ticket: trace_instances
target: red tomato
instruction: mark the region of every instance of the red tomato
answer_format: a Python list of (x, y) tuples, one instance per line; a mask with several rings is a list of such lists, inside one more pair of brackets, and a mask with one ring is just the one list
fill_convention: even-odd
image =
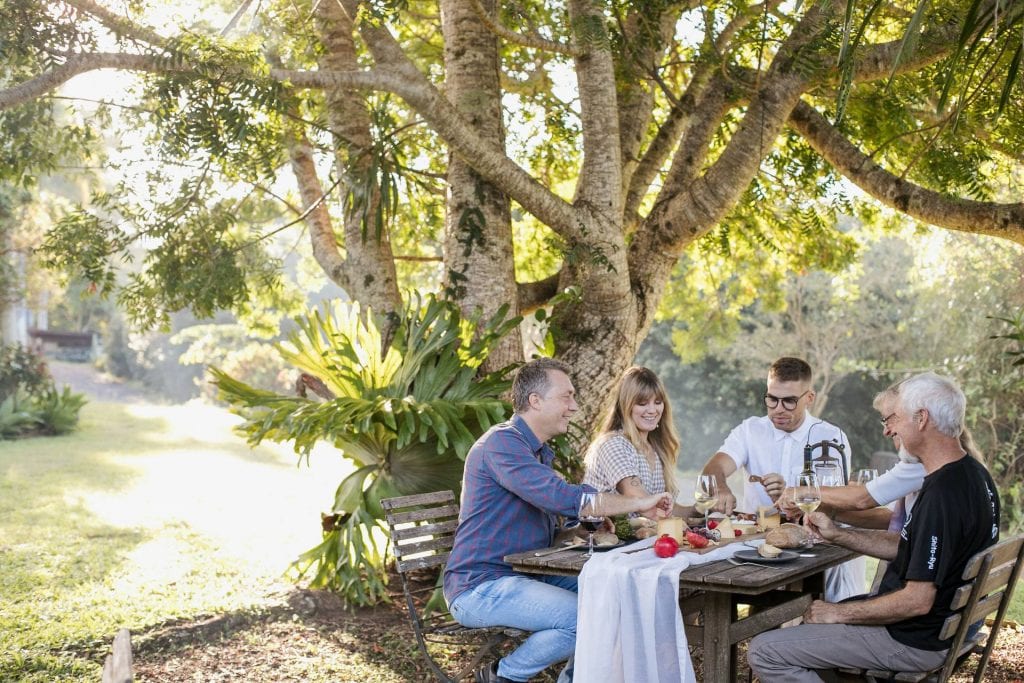
[(714, 520), (709, 520), (707, 524), (707, 528), (710, 530), (714, 530), (718, 525), (718, 522)]
[(685, 536), (690, 545), (694, 548), (700, 549), (708, 546), (709, 540), (705, 537), (692, 531), (687, 531)]
[(657, 556), (665, 558), (673, 557), (678, 552), (679, 544), (673, 537), (668, 534), (662, 534), (655, 542), (653, 547)]
[(734, 529), (734, 535), (735, 537), (739, 537), (742, 535), (742, 531), (739, 529)]

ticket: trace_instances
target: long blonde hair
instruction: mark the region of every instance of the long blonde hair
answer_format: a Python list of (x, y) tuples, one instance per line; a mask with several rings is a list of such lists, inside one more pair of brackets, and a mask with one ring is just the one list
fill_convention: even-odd
[(678, 492), (675, 475), (679, 439), (673, 423), (670, 405), (665, 387), (655, 373), (645, 367), (633, 366), (625, 371), (618, 385), (615, 402), (603, 420), (595, 436), (595, 442), (613, 432), (621, 431), (627, 440), (640, 452), (643, 441), (630, 413), (634, 406), (652, 399), (661, 399), (664, 409), (658, 427), (648, 433), (647, 441), (654, 449), (662, 464), (666, 490), (674, 495)]

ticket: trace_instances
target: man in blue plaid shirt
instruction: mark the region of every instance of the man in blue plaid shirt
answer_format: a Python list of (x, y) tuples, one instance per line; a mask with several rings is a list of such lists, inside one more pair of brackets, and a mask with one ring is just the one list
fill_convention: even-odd
[[(639, 512), (651, 518), (664, 517), (672, 510), (671, 494), (664, 493), (643, 498), (629, 498), (606, 492), (597, 497), (592, 486), (567, 484), (552, 468), (554, 454), (546, 441), (567, 431), (569, 421), (578, 408), (568, 368), (561, 362), (545, 358), (529, 362), (515, 373), (512, 390), (515, 414), (510, 421), (494, 426), (476, 442), (466, 458), (459, 524), (444, 578), (444, 593), (454, 619), (468, 627), (506, 626), (533, 632), (518, 649), (476, 673), (477, 683), (524, 681), (553, 664), (571, 658), (575, 647), (577, 606), (576, 577), (529, 575), (515, 572), (503, 559), (505, 555), (550, 546), (567, 534), (573, 534), (585, 502), (588, 514), (609, 515)], [(559, 676), (559, 683), (572, 681), (571, 661)], [(558, 529), (559, 516), (571, 521), (566, 529)]]

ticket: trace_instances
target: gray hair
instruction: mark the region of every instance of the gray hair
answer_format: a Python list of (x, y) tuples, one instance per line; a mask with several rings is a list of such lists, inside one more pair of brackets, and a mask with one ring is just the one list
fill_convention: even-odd
[(570, 376), (569, 367), (560, 361), (550, 358), (538, 358), (523, 365), (517, 370), (512, 382), (512, 399), (514, 411), (518, 413), (526, 412), (529, 407), (529, 396), (535, 393), (543, 396), (549, 388), (551, 383), (547, 372), (552, 370), (562, 372)]
[(964, 424), (966, 400), (962, 391), (952, 379), (931, 372), (927, 372), (909, 378), (900, 383), (898, 389), (899, 404), (904, 411), (911, 414), (921, 410), (927, 410), (938, 431), (945, 435), (956, 438), (960, 436)]
[(877, 393), (873, 400), (872, 406), (875, 410), (882, 411), (882, 405), (891, 400), (897, 399), (899, 394), (900, 385), (903, 383), (903, 379), (892, 384), (885, 389)]

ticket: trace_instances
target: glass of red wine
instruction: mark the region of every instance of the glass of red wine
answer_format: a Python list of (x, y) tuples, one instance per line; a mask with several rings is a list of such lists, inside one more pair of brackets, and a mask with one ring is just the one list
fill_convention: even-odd
[(594, 533), (604, 524), (604, 517), (595, 513), (598, 508), (599, 493), (585, 493), (581, 503), (580, 518), (580, 522), (583, 527), (588, 533), (588, 550), (586, 554), (588, 557), (593, 555), (594, 549)]
[(580, 517), (580, 522), (583, 527), (588, 533), (588, 547), (587, 556), (592, 556), (594, 552), (594, 533), (601, 528), (604, 521), (604, 517), (594, 516), (589, 516), (585, 515)]

